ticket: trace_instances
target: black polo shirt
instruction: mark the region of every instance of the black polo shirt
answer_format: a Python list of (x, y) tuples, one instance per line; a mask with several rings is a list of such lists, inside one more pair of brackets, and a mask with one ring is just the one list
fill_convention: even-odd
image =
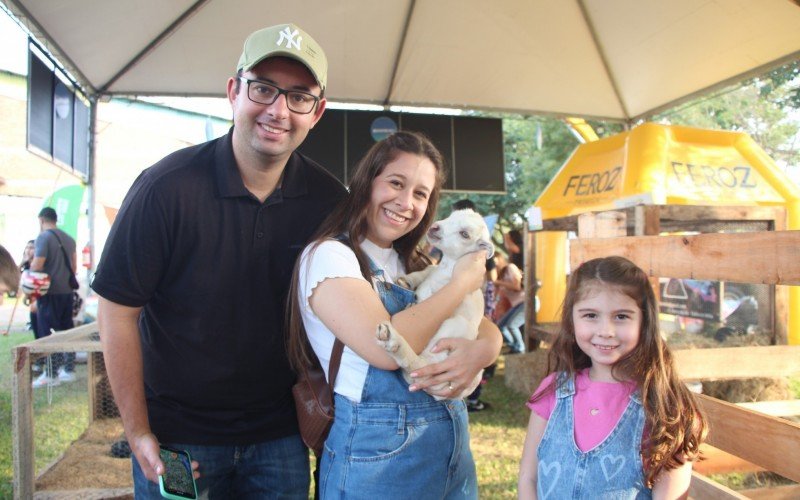
[(286, 166), (281, 187), (262, 203), (246, 190), (236, 167), (231, 144), (232, 128), (227, 136), (175, 152), (144, 171), (133, 184), (122, 205), (107, 240), (92, 286), (101, 297), (126, 306), (144, 307), (140, 322), (145, 388), (151, 429), (162, 442), (214, 445), (243, 445), (297, 433), (291, 389), (294, 380), (285, 355), (284, 334), (285, 302), (295, 260), (317, 227), (347, 191), (332, 175), (301, 154), (293, 153)]

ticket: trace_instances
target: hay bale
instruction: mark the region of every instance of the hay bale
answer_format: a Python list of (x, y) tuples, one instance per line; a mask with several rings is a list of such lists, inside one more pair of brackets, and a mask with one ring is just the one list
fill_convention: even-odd
[(794, 399), (786, 378), (754, 378), (752, 379), (707, 381), (703, 381), (703, 394), (732, 403), (764, 401), (774, 401)]
[(72, 443), (61, 458), (37, 479), (35, 487), (37, 494), (45, 490), (57, 491), (80, 490), (90, 488), (117, 490), (132, 488), (131, 463), (129, 459), (114, 458), (110, 456), (110, 448), (112, 443), (120, 439), (123, 433), (123, 427), (120, 419), (95, 420), (81, 436), (78, 440)]
[(543, 378), (547, 375), (547, 361), (549, 350), (540, 349), (529, 353), (510, 355), (505, 355), (505, 383), (507, 387), (527, 397), (529, 397), (538, 386)]

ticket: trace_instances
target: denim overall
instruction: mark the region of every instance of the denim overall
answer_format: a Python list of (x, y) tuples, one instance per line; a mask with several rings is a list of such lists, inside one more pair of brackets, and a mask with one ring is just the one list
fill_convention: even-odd
[(651, 499), (651, 490), (645, 487), (640, 448), (645, 419), (644, 412), (638, 392), (633, 393), (627, 406), (615, 427), (602, 443), (584, 453), (576, 446), (574, 438), (573, 397), (575, 393), (575, 380), (571, 378), (561, 385), (564, 375), (560, 375), (556, 391), (556, 403), (537, 451), (539, 459), (538, 468), (537, 493), (539, 500), (560, 499)]
[[(473, 458), (469, 446), (468, 419), (465, 403), (461, 400), (438, 401), (423, 391), (410, 392), (400, 370), (388, 371), (369, 366), (360, 402), (356, 403), (341, 395), (335, 394), (335, 419), (322, 454), (320, 470), (320, 498), (325, 499), (477, 499), (477, 482)], [(414, 303), (414, 291), (381, 280), (376, 287), (382, 302), (391, 315)], [(371, 263), (371, 271), (380, 280), (384, 274)]]

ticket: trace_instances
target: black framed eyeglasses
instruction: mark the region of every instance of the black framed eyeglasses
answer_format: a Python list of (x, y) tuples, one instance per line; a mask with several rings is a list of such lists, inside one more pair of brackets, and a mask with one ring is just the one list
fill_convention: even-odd
[(248, 89), (247, 94), (249, 99), (254, 102), (261, 104), (269, 105), (275, 102), (280, 95), (285, 95), (288, 109), (294, 113), (303, 114), (307, 114), (313, 111), (320, 99), (319, 97), (307, 92), (290, 90), (283, 89), (272, 84), (239, 76), (239, 80), (246, 83)]

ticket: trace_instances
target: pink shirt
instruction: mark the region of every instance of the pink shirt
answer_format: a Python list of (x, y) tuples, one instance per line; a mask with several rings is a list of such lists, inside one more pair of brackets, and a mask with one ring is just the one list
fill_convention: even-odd
[[(576, 391), (573, 404), (575, 427), (575, 443), (580, 450), (584, 452), (588, 451), (600, 444), (610, 433), (616, 425), (628, 404), (632, 393), (635, 389), (635, 385), (631, 383), (617, 383), (592, 381), (589, 377), (587, 368), (578, 372), (576, 379)], [(533, 396), (529, 399), (527, 406), (543, 419), (548, 420), (554, 408), (556, 401), (555, 392), (550, 392), (536, 402), (532, 402)], [(555, 377), (555, 372), (545, 378), (534, 393), (536, 395), (547, 387)]]

